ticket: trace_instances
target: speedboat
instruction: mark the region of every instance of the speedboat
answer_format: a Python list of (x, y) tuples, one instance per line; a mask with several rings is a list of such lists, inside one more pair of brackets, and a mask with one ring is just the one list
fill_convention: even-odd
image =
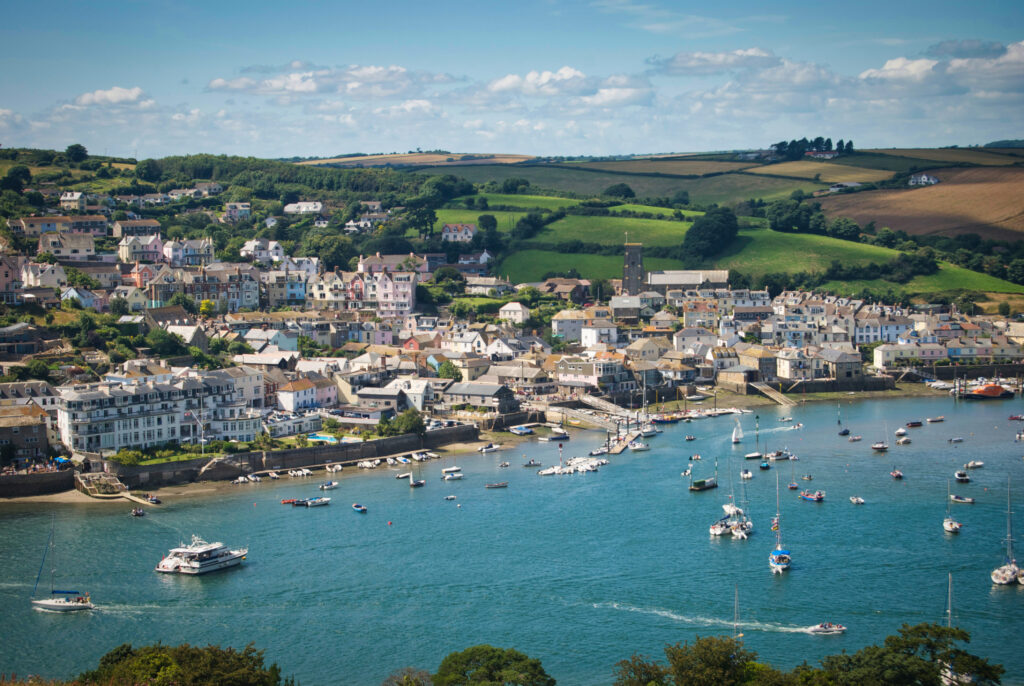
[(878, 452), (884, 452), (888, 450), (888, 444), (883, 441), (879, 441), (871, 445), (871, 449)]
[(760, 452), (753, 452), (745, 454), (744, 459), (755, 459), (760, 460), (764, 458), (764, 455)]
[(965, 440), (961, 437), (957, 436), (958, 437), (952, 437), (947, 441), (950, 443), (961, 443)]
[(535, 459), (531, 458), (528, 462), (525, 463), (521, 466), (528, 468), (537, 467), (541, 467), (542, 463), (535, 460)]
[(306, 506), (307, 499), (290, 499), (291, 503), (294, 507), (302, 507)]
[(280, 479), (280, 477), (275, 471), (271, 471), (266, 475), (272, 480), (276, 480)]
[(357, 503), (353, 503), (352, 507), (354, 511), (363, 514), (367, 513), (367, 507)]
[(308, 508), (321, 506), (325, 506), (330, 504), (331, 498), (327, 497), (315, 497), (306, 500), (305, 505)]
[(820, 635), (832, 635), (841, 634), (846, 631), (846, 627), (842, 625), (829, 622), (826, 622), (821, 624), (813, 626), (808, 629), (808, 633)]
[(959, 533), (963, 524), (948, 516), (943, 519), (943, 527), (946, 532), (951, 533)]
[(337, 481), (332, 480), (319, 485), (319, 489), (324, 491), (336, 489), (340, 485)]
[(780, 423), (790, 422), (794, 419), (793, 418), (789, 416), (785, 416), (778, 419)]
[(250, 482), (260, 483), (262, 479), (258, 475), (254, 474), (250, 474), (248, 478)]
[(508, 487), (508, 481), (502, 482), (491, 483), (485, 484), (485, 489), (499, 489)]
[(862, 497), (856, 496), (851, 496), (849, 499), (851, 503), (857, 505), (861, 505), (865, 503), (864, 499)]
[(461, 472), (452, 472), (443, 475), (443, 480), (446, 481), (462, 480), (464, 476)]
[(141, 517), (146, 515), (145, 511), (141, 508), (133, 508), (130, 514), (134, 517)]
[(850, 442), (858, 442), (862, 440), (862, 436), (858, 435), (854, 435), (856, 436), (852, 436), (847, 440)]
[(628, 447), (631, 451), (636, 452), (646, 451), (650, 450), (650, 445), (641, 441), (633, 441), (628, 444)]
[(825, 492), (819, 490), (814, 492), (806, 491), (802, 491), (800, 494), (800, 498), (808, 501), (815, 502), (822, 502), (825, 498)]
[(601, 446), (597, 448), (588, 452), (590, 456), (597, 456), (609, 453), (608, 452), (608, 448), (605, 446)]
[(281, 504), (294, 504), (296, 500), (296, 498), (286, 498), (281, 500)]
[(417, 480), (413, 480), (410, 476), (410, 488), (416, 488), (423, 487), (426, 483), (424, 479)]
[(155, 495), (147, 494), (145, 497), (148, 502), (152, 504), (161, 504), (161, 500)]
[(894, 468), (890, 473), (891, 477), (896, 480), (900, 480), (904, 477), (903, 473), (899, 470)]
[(911, 443), (911, 439), (908, 437), (904, 436), (897, 439), (896, 444), (897, 445), (907, 445)]
[(749, 469), (743, 469), (740, 474), (742, 479), (752, 479), (753, 474), (752, 473)]
[(696, 440), (696, 436), (692, 435), (686, 435), (685, 438), (686, 441), (692, 441)]
[(850, 430), (847, 428), (842, 428), (838, 433), (839, 436), (847, 436), (850, 434)]
[(937, 417), (930, 417), (926, 419), (926, 422), (931, 423), (939, 423), (944, 422), (945, 419), (944, 416), (939, 416)]
[(961, 483), (967, 483), (971, 480), (969, 475), (966, 470), (957, 470), (954, 474), (954, 478)]
[(478, 448), (478, 452), (485, 453), (493, 452), (498, 450), (499, 448), (492, 443), (488, 443), (487, 445)]
[(955, 503), (970, 504), (975, 504), (975, 499), (971, 497), (967, 497), (954, 494), (950, 494), (950, 500)]
[(529, 435), (534, 433), (532, 429), (528, 427), (522, 426), (514, 426), (509, 428), (510, 432), (516, 435), (524, 436), (525, 435)]
[(176, 573), (196, 575), (240, 565), (247, 555), (248, 548), (230, 549), (220, 542), (208, 543), (194, 534), (190, 544), (171, 549), (167, 555), (156, 566), (156, 571), (166, 573)]
[(964, 469), (975, 469), (980, 468), (984, 466), (984, 462), (979, 460), (973, 460), (963, 465)]
[(448, 495), (444, 497), (445, 502), (446, 501), (452, 501), (456, 500), (456, 496), (454, 495)]
[(900, 427), (894, 432), (896, 436), (905, 436), (907, 432), (906, 428)]
[(906, 424), (907, 427), (912, 428), (921, 427), (923, 422), (915, 420), (911, 420), (913, 421), (908, 421)]
[(762, 461), (759, 465), (759, 469), (762, 470), (767, 470), (771, 468), (770, 462), (766, 461)]

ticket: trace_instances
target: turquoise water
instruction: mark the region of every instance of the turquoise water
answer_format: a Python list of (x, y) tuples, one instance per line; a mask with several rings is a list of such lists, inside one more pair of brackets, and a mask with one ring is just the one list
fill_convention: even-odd
[[(532, 457), (547, 465), (558, 459), (558, 444), (529, 441), (512, 450), (370, 471), (345, 469), (330, 507), (309, 509), (279, 505), (281, 498), (316, 496), (319, 478), (216, 487), (188, 499), (165, 498), (166, 505), (139, 519), (128, 517), (128, 505), (61, 505), (55, 509), (59, 585), (89, 590), (101, 611), (70, 617), (31, 611), (28, 600), (48, 534), (51, 509), (37, 504), (0, 504), (0, 612), (5, 619), (0, 644), (0, 672), (65, 677), (96, 664), (101, 654), (121, 643), (256, 644), (304, 684), (378, 684), (392, 671), (407, 664), (432, 671), (446, 654), (481, 642), (515, 648), (539, 659), (560, 684), (608, 684), (615, 662), (637, 652), (661, 658), (664, 644), (733, 631), (733, 585), (739, 586), (741, 627), (747, 646), (781, 668), (880, 641), (904, 622), (943, 621), (947, 570), (954, 576), (954, 620), (973, 634), (971, 649), (1005, 664), (1011, 684), (1024, 680), (1024, 658), (1016, 638), (1024, 629), (1024, 587), (993, 587), (987, 574), (1002, 561), (1007, 474), (1019, 485), (1016, 507), (1024, 500), (1024, 445), (1013, 442), (1018, 425), (1006, 416), (1024, 410), (1021, 400), (969, 404), (937, 399), (843, 403), (841, 414), (861, 443), (836, 436), (836, 405), (760, 410), (762, 450), (789, 446), (801, 459), (764, 473), (741, 457), (754, 449), (754, 414), (741, 415), (746, 442), (734, 448), (728, 441), (734, 420), (727, 416), (667, 427), (648, 452), (616, 456), (596, 474), (542, 477), (518, 465)], [(166, 550), (193, 534), (251, 548), (244, 567), (198, 578), (159, 575), (152, 570)], [(709, 539), (708, 530), (744, 466), (755, 472), (745, 487), (756, 529), (748, 541)], [(978, 504), (954, 506), (965, 530), (956, 538), (943, 533), (947, 477), (970, 458), (986, 461), (970, 485), (953, 485), (953, 492), (976, 497)], [(794, 556), (793, 569), (779, 578), (768, 570), (776, 470), (782, 482), (782, 539)], [(697, 477), (711, 474), (718, 455), (721, 489), (691, 494), (680, 474), (695, 451), (705, 456), (693, 469)], [(822, 505), (802, 501), (784, 484), (806, 472), (829, 495)], [(947, 422), (909, 430), (911, 446), (895, 446), (894, 430), (907, 421), (943, 414)], [(847, 635), (816, 638), (800, 629), (826, 620), (846, 624)], [(576, 431), (565, 455), (583, 454), (601, 439), (596, 432)], [(393, 476), (411, 467), (428, 485), (413, 490)], [(441, 468), (462, 466), (465, 480), (442, 483)], [(891, 451), (875, 457), (869, 445), (887, 432)], [(786, 413), (806, 427), (790, 431), (777, 420)], [(509, 481), (508, 489), (484, 490), (485, 482)], [(907, 475), (901, 483), (888, 477), (894, 464)], [(369, 506), (366, 516), (352, 512), (352, 501)], [(867, 500), (861, 507), (847, 501), (854, 493)]]
[(307, 435), (310, 440), (323, 442), (331, 444), (335, 444), (338, 443), (338, 439), (330, 435), (314, 433), (311, 433)]

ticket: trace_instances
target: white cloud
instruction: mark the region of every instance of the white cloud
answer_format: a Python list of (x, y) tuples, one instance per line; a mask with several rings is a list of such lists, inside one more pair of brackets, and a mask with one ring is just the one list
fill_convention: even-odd
[(518, 92), (528, 96), (556, 96), (568, 92), (574, 93), (587, 86), (587, 78), (583, 72), (568, 66), (564, 66), (556, 71), (530, 71), (524, 77), (517, 74), (509, 74), (493, 81), (487, 86), (488, 90), (494, 93), (511, 92)]
[(97, 90), (79, 95), (75, 100), (76, 104), (83, 106), (100, 105), (117, 105), (133, 103), (138, 101), (143, 97), (144, 93), (143, 89), (139, 87), (125, 88), (115, 86), (107, 90)]
[(669, 58), (654, 57), (648, 60), (656, 72), (673, 75), (707, 75), (740, 70), (763, 69), (781, 64), (781, 59), (769, 51), (757, 47), (724, 52), (681, 52)]
[(210, 91), (242, 91), (264, 96), (279, 97), (283, 95), (294, 96), (306, 96), (321, 93), (343, 93), (350, 96), (371, 99), (423, 96), (427, 87), (453, 83), (459, 80), (449, 74), (413, 71), (398, 65), (350, 65), (343, 67), (313, 67), (306, 62), (295, 61), (281, 67), (252, 66), (242, 69), (246, 73), (260, 73), (268, 75), (258, 79), (245, 76), (231, 79), (219, 77), (209, 81), (206, 89)]
[(927, 78), (933, 73), (933, 69), (939, 64), (937, 60), (922, 59), (912, 60), (902, 57), (888, 60), (881, 69), (869, 69), (861, 73), (859, 79), (880, 79), (903, 80), (921, 81)]

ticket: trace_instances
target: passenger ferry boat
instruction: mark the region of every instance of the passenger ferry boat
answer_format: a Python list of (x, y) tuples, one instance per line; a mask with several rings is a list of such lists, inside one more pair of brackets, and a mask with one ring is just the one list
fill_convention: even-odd
[(189, 545), (171, 549), (155, 568), (157, 572), (189, 574), (196, 575), (240, 565), (247, 554), (247, 548), (231, 549), (219, 542), (209, 543), (194, 535)]

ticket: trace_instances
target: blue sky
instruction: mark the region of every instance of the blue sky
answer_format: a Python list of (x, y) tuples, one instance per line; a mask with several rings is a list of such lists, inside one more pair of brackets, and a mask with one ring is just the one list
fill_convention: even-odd
[(204, 152), (276, 157), (443, 148), (455, 152), (501, 152), (552, 155), (676, 152), (762, 147), (781, 139), (819, 135), (851, 139), (860, 147), (968, 145), (1024, 136), (1024, 3), (997, 1), (974, 3), (908, 0), (848, 3), (735, 1), (708, 3), (649, 0), (523, 0), (503, 3), (475, 1), (281, 2), (102, 1), (10, 4), (3, 9), (0, 36), (0, 145), (62, 148), (79, 141), (96, 153), (145, 157)]

